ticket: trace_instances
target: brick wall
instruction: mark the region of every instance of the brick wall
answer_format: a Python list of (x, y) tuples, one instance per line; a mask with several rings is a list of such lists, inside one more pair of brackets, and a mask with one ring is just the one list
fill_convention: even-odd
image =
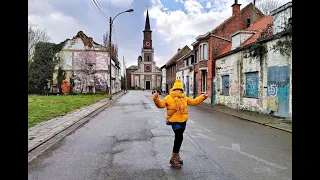
[(131, 69), (126, 69), (126, 72), (127, 84), (128, 89), (132, 87), (131, 82)]
[[(166, 69), (166, 83), (168, 84), (168, 88), (170, 89), (174, 83), (176, 79), (176, 67), (175, 63), (173, 63), (175, 64), (170, 67)], [(173, 75), (171, 75), (171, 73), (173, 70)]]
[(149, 62), (153, 61), (152, 60), (152, 56), (151, 53), (144, 53), (144, 61), (147, 62), (148, 62), (147, 56), (149, 56)]
[[(239, 30), (243, 30), (243, 29), (247, 28), (247, 20), (248, 18), (252, 19), (253, 18), (255, 22), (256, 21), (260, 19), (260, 18), (264, 16), (260, 11), (255, 8), (254, 14), (253, 12), (253, 7), (254, 7), (252, 3), (250, 3), (250, 4), (243, 8), (240, 13), (237, 9), (237, 5), (233, 7), (235, 8), (233, 12), (235, 13), (233, 16), (222, 24), (216, 27), (218, 28), (212, 34), (226, 39), (231, 40), (231, 34)], [(228, 43), (228, 41), (212, 36), (211, 36), (208, 42), (208, 53), (209, 53), (207, 62), (200, 61), (199, 66), (199, 67), (208, 67), (207, 78), (207, 90), (209, 97), (211, 97), (212, 91), (212, 79), (215, 75), (215, 64), (213, 60), (214, 59), (216, 54), (225, 47)], [(201, 72), (199, 72), (198, 83), (198, 89), (200, 93), (201, 91)], [(206, 66), (205, 65), (204, 63), (206, 63)]]
[[(144, 71), (147, 72), (151, 72), (152, 70), (152, 65), (150, 64), (144, 64)], [(147, 65), (149, 68), (150, 69), (147, 69)]]
[(180, 60), (176, 62), (178, 70), (180, 68), (182, 68), (184, 67), (184, 61), (185, 60), (181, 59)]

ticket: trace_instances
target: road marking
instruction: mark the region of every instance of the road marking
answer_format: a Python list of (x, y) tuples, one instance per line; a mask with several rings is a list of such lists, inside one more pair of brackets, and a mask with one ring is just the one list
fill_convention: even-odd
[(217, 140), (201, 133), (197, 133), (197, 135), (196, 136), (192, 135), (193, 138), (199, 138), (208, 139), (213, 141)]
[(238, 144), (232, 144), (232, 149), (236, 151), (242, 151), (240, 149), (240, 145)]
[(282, 170), (286, 170), (288, 168), (283, 166), (282, 166), (275, 163), (273, 163), (258, 157), (250, 154), (248, 154), (240, 150), (240, 145), (238, 144), (232, 144), (232, 145), (231, 149), (230, 147), (219, 146), (219, 148), (225, 149), (232, 150), (248, 157), (255, 159), (255, 160), (269, 165), (273, 167), (275, 167)]

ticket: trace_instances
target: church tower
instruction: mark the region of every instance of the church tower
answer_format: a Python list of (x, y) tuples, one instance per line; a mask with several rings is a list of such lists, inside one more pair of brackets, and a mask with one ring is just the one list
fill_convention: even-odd
[(150, 27), (150, 23), (148, 11), (147, 9), (145, 24), (145, 27), (143, 31), (143, 45), (141, 54), (142, 58), (142, 63), (140, 63), (140, 67), (143, 72), (154, 72), (156, 71), (154, 59), (154, 50), (152, 44), (152, 32)]
[(145, 28), (143, 32), (144, 36), (143, 41), (143, 49), (152, 49), (152, 32), (150, 28), (150, 22), (149, 20), (148, 9), (147, 12), (145, 24)]

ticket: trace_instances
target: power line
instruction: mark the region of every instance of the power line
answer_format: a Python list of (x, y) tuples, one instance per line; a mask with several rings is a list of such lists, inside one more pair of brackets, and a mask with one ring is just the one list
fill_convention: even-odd
[(104, 10), (98, 1), (99, 0), (93, 0), (93, 1), (102, 13), (107, 17), (109, 17), (108, 13), (105, 11)]
[(97, 14), (101, 16), (105, 23), (106, 21), (105, 22), (106, 18), (104, 14), (99, 10), (95, 4), (94, 2), (93, 4), (93, 0), (89, 0), (90, 3), (97, 13)]

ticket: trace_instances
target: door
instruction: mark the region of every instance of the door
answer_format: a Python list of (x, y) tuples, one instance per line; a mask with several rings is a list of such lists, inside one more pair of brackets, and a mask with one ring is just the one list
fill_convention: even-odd
[(268, 83), (267, 94), (269, 98), (274, 98), (273, 101), (278, 103), (275, 103), (276, 107), (272, 109), (276, 111), (274, 111), (276, 116), (284, 117), (288, 117), (289, 115), (289, 105), (290, 85), (290, 66), (289, 65), (285, 66), (277, 66), (269, 67), (268, 70), (268, 74), (267, 79)]
[(198, 95), (198, 73), (195, 73), (194, 83), (195, 81), (194, 85), (195, 83), (194, 88), (194, 96), (197, 97)]
[(168, 93), (169, 92), (168, 88), (168, 84), (166, 84), (166, 93)]
[(149, 90), (150, 88), (150, 81), (146, 81), (146, 89)]
[(216, 81), (215, 77), (213, 77), (212, 82), (212, 98), (211, 96), (212, 99), (211, 100), (212, 104), (216, 104)]
[(189, 98), (189, 76), (186, 76), (186, 94)]

